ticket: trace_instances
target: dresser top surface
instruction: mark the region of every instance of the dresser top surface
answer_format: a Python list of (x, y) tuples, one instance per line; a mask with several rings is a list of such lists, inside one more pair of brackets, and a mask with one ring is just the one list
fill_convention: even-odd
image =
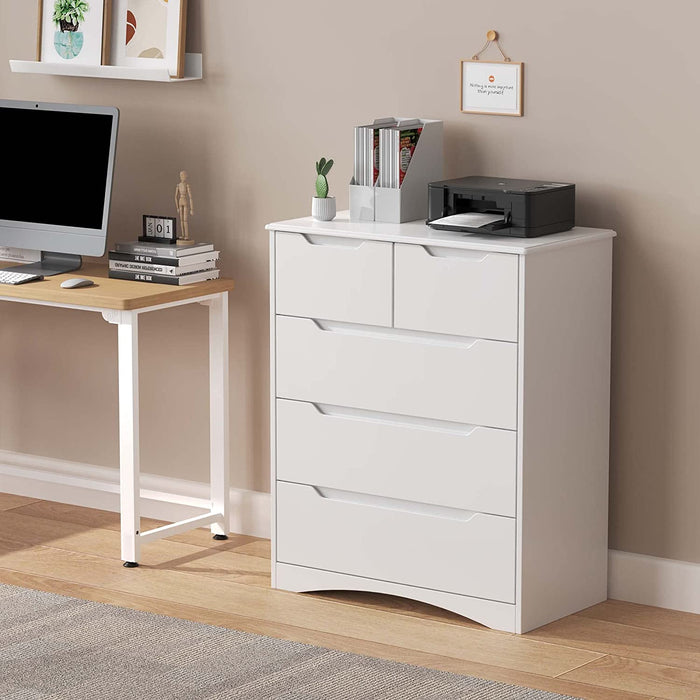
[(565, 232), (533, 238), (520, 238), (481, 234), (459, 233), (432, 229), (420, 220), (400, 224), (376, 222), (350, 222), (348, 211), (342, 211), (330, 222), (317, 221), (311, 217), (306, 217), (271, 223), (266, 226), (267, 230), (300, 233), (311, 235), (335, 236), (372, 240), (411, 243), (417, 244), (520, 254), (543, 252), (556, 248), (615, 237), (616, 233), (613, 230), (577, 227)]

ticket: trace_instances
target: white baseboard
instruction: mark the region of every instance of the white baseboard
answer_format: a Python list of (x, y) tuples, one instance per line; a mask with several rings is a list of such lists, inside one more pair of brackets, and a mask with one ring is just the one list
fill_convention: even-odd
[[(4, 492), (117, 512), (119, 508), (118, 470), (0, 450), (0, 492)], [(696, 613), (700, 613), (700, 564), (672, 560), (613, 550), (609, 552), (609, 598)], [(141, 515), (171, 522), (195, 516), (209, 509), (207, 484), (143, 473)], [(232, 509), (230, 532), (270, 538), (270, 494), (233, 488), (230, 492)]]
[(609, 577), (608, 594), (609, 598), (700, 614), (700, 564), (667, 559), (615, 550), (609, 550)]
[[(90, 465), (0, 450), (0, 491), (29, 497), (118, 512), (119, 502), (118, 469)], [(173, 522), (198, 515), (210, 509), (208, 484), (149, 474), (141, 474), (141, 516)], [(230, 492), (231, 513), (230, 532), (270, 538), (270, 495), (266, 493), (232, 488)]]

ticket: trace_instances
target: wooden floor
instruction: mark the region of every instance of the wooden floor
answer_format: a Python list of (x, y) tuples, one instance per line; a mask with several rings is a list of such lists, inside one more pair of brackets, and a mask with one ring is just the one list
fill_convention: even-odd
[[(361, 593), (294, 594), (269, 589), (269, 541), (245, 536), (233, 536), (227, 541), (215, 543), (204, 529), (145, 545), (139, 569), (123, 569), (119, 557), (118, 516), (113, 513), (0, 494), (0, 582), (12, 584), (276, 637), (586, 698), (606, 699), (639, 698), (700, 699), (700, 616), (621, 602), (609, 601), (522, 636), (493, 631), (453, 614), (399, 598)], [(149, 520), (144, 527), (160, 524)]]

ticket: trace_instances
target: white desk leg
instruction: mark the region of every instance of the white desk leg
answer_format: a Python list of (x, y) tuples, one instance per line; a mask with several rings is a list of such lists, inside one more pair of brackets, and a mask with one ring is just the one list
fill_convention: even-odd
[(140, 528), (140, 510), (139, 506), (140, 494), (139, 402), (138, 341), (138, 314), (133, 312), (121, 312), (119, 316), (118, 329), (119, 404), (120, 453), (120, 496), (121, 518), (121, 555), (125, 567), (138, 567), (140, 552), (139, 532)]
[(227, 539), (230, 524), (229, 487), (229, 382), (228, 321), (228, 293), (223, 293), (206, 302), (209, 308), (209, 364), (210, 386), (210, 482), (212, 511), (223, 514), (223, 524), (215, 523), (210, 526), (214, 539)]

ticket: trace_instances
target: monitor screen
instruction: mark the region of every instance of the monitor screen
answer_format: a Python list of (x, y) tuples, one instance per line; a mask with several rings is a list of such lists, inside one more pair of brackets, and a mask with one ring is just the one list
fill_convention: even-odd
[(113, 115), (105, 114), (0, 107), (0, 124), (6, 145), (12, 142), (13, 148), (4, 152), (3, 161), (4, 176), (0, 206), (0, 219), (11, 221), (99, 230), (103, 228), (113, 124)]
[(3, 138), (2, 171), (0, 178), (0, 249), (9, 248), (76, 256), (100, 256), (105, 253), (120, 111), (115, 107), (43, 103), (0, 99), (0, 132)]

